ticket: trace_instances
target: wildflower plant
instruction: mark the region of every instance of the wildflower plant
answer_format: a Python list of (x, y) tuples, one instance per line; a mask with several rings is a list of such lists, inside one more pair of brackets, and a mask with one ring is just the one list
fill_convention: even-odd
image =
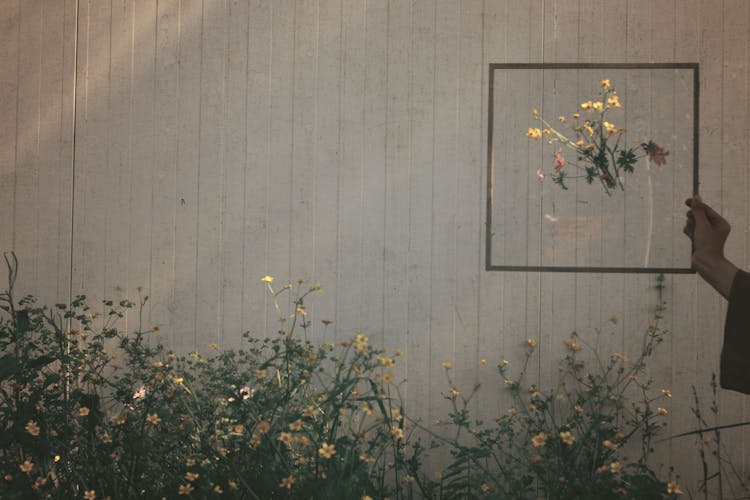
[(565, 342), (567, 353), (560, 363), (560, 378), (557, 387), (543, 388), (528, 382), (529, 362), (537, 346), (535, 339), (527, 342), (525, 358), (519, 370), (512, 370), (510, 362), (504, 361), (498, 366), (499, 381), (497, 385), (510, 393), (512, 406), (489, 422), (473, 418), (471, 401), (480, 391), (479, 383), (466, 393), (456, 390), (449, 369), (445, 371), (451, 391), (444, 395), (451, 405), (450, 420), (445, 424), (455, 430), (449, 438), (434, 433), (435, 438), (451, 449), (452, 460), (439, 479), (433, 482), (427, 496), (445, 498), (502, 498), (595, 499), (624, 498), (657, 499), (674, 498), (682, 493), (676, 477), (660, 478), (648, 463), (655, 437), (665, 424), (661, 400), (672, 396), (668, 390), (656, 390), (647, 375), (647, 361), (665, 334), (659, 327), (657, 318), (644, 333), (640, 352), (631, 358), (622, 353), (605, 354), (573, 334)]
[(30, 296), (17, 301), (13, 291), (18, 267), (14, 257), (8, 257), (9, 287), (0, 297), (0, 426), (0, 498), (264, 498), (404, 498), (417, 483), (403, 479), (418, 476), (421, 452), (398, 396), (398, 388), (386, 368), (395, 362), (386, 353), (373, 347), (362, 333), (349, 342), (316, 346), (299, 338), (310, 325), (305, 314), (305, 298), (321, 287), (286, 286), (278, 292), (273, 291), (271, 277), (263, 278), (276, 304), (280, 293), (291, 294), (292, 313), (283, 315), (282, 328), (269, 339), (246, 333), (243, 349), (225, 351), (219, 346), (181, 356), (160, 345), (157, 328), (138, 327), (132, 334), (116, 330), (116, 320), (133, 308), (142, 308), (149, 297), (115, 303), (104, 301), (105, 314), (94, 314), (83, 296), (51, 308), (38, 306)]
[[(601, 90), (598, 99), (585, 101), (580, 104), (578, 110), (569, 116), (559, 116), (556, 120), (560, 125), (553, 125), (551, 121), (543, 117), (537, 109), (532, 110), (532, 117), (542, 123), (540, 127), (529, 127), (525, 135), (532, 140), (544, 139), (551, 145), (561, 146), (553, 153), (553, 169), (551, 179), (564, 190), (568, 190), (567, 179), (584, 178), (589, 185), (598, 180), (607, 194), (611, 196), (611, 190), (618, 188), (624, 190), (624, 173), (634, 173), (636, 162), (645, 157), (659, 167), (665, 164), (668, 152), (651, 140), (642, 143), (634, 148), (622, 145), (626, 130), (615, 124), (609, 114), (622, 107), (620, 97), (609, 79), (603, 79), (600, 83)], [(571, 164), (563, 154), (564, 149), (572, 152), (576, 160), (573, 164), (575, 171), (573, 175), (569, 175), (570, 168), (564, 168)], [(543, 169), (539, 169), (536, 176), (541, 180), (547, 175)]]

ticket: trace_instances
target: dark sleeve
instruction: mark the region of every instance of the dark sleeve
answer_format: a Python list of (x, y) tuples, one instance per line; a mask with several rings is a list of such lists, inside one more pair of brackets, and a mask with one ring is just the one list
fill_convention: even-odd
[(722, 388), (750, 394), (750, 274), (740, 269), (734, 277), (730, 294), (724, 333), (724, 341), (722, 349), (720, 367), (720, 384)]

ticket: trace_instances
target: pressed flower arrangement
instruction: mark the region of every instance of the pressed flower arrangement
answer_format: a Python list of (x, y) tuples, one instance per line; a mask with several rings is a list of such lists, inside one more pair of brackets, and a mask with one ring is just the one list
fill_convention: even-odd
[[(626, 130), (612, 123), (608, 114), (622, 105), (619, 95), (609, 79), (603, 79), (600, 83), (601, 91), (598, 99), (581, 102), (578, 110), (569, 116), (559, 116), (556, 122), (568, 127), (568, 131), (563, 131), (541, 115), (537, 109), (532, 109), (532, 116), (541, 123), (543, 127), (529, 127), (525, 135), (532, 140), (545, 140), (551, 145), (561, 146), (553, 153), (551, 177), (554, 183), (567, 190), (567, 179), (584, 178), (589, 185), (598, 179), (605, 193), (611, 195), (612, 189), (625, 189), (624, 174), (634, 172), (636, 163), (645, 156), (657, 166), (665, 165), (669, 152), (650, 140), (635, 147), (626, 147), (621, 144)], [(564, 155), (565, 150), (572, 152), (575, 159), (571, 164)], [(549, 174), (543, 169), (538, 169), (536, 175), (541, 180)], [(576, 171), (572, 174), (568, 174), (571, 167)]]

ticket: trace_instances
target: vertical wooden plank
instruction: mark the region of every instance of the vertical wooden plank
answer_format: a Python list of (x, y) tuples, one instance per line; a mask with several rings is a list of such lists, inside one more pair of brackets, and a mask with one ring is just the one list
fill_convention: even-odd
[(220, 319), (220, 344), (226, 347), (239, 347), (242, 341), (243, 281), (245, 274), (243, 258), (243, 228), (246, 178), (247, 138), (246, 120), (247, 116), (248, 34), (248, 3), (237, 0), (232, 0), (226, 7), (224, 14), (227, 33), (223, 50), (226, 61), (225, 73), (224, 118), (223, 164), (224, 170), (222, 185), (220, 247), (222, 317)]
[[(722, 32), (724, 20), (723, 9), (716, 8), (719, 2), (711, 0), (702, 0), (699, 6), (700, 32), (700, 61), (701, 65), (700, 98), (700, 186), (699, 190), (704, 200), (719, 212), (723, 213), (722, 179), (724, 165), (722, 161), (722, 121), (721, 108), (722, 104), (723, 54), (723, 36), (716, 35)], [(708, 384), (710, 373), (719, 373), (719, 358), (721, 346), (721, 327), (725, 312), (724, 300), (706, 283), (699, 279), (698, 283), (696, 307), (700, 310), (697, 316), (697, 333), (701, 338), (716, 339), (703, 343), (698, 351), (696, 367), (703, 367), (698, 377), (698, 394), (704, 409), (708, 407), (712, 398), (710, 388)], [(715, 483), (711, 482), (708, 489), (709, 495), (717, 495)], [(725, 394), (722, 390), (720, 398)]]
[[(385, 296), (390, 293), (385, 284), (385, 258), (388, 251), (386, 235), (386, 213), (387, 171), (390, 159), (389, 152), (394, 145), (390, 137), (393, 133), (390, 127), (392, 103), (392, 93), (389, 87), (390, 75), (394, 70), (391, 66), (391, 47), (394, 43), (390, 24), (393, 20), (390, 2), (364, 2), (365, 14), (364, 52), (365, 57), (363, 105), (363, 133), (361, 154), (360, 219), (360, 266), (360, 291), (356, 293), (360, 300), (358, 314), (359, 329), (372, 337), (377, 344), (382, 345), (385, 322)], [(346, 67), (356, 72), (355, 62), (347, 57)], [(344, 161), (343, 168), (348, 168), (348, 162)], [(342, 272), (341, 279), (349, 279)], [(350, 113), (344, 108), (345, 117)], [(339, 296), (343, 298), (344, 288)], [(345, 238), (342, 230), (341, 239)], [(343, 305), (338, 309), (343, 312)], [(342, 184), (342, 191), (346, 189)]]
[(402, 346), (401, 339), (407, 330), (408, 321), (407, 298), (407, 259), (409, 235), (408, 218), (408, 191), (412, 141), (409, 132), (410, 83), (412, 70), (410, 64), (411, 46), (410, 42), (412, 17), (411, 4), (392, 0), (388, 4), (388, 26), (386, 136), (385, 209), (385, 237), (383, 329), (382, 338), (377, 339), (377, 343), (389, 349)]
[(290, 254), (291, 278), (309, 281), (314, 257), (313, 250), (314, 177), (315, 170), (314, 157), (315, 148), (314, 139), (316, 120), (315, 86), (317, 67), (317, 54), (318, 13), (317, 0), (297, 0), (295, 6), (294, 45), (293, 130), (291, 208), (291, 227)]
[(19, 275), (17, 295), (35, 292), (34, 288), (39, 280), (39, 224), (40, 138), (40, 95), (42, 75), (43, 5), (42, 1), (29, 1), (20, 3), (18, 45), (18, 72), (17, 117), (14, 189), (13, 230), (13, 249), (16, 253), (23, 272)]
[[(135, 55), (133, 49), (135, 19), (134, 2), (127, 0), (112, 2), (110, 26), (109, 68), (110, 84), (106, 106), (108, 113), (107, 122), (110, 128), (107, 143), (98, 146), (106, 148), (106, 164), (97, 167), (105, 172), (103, 188), (108, 200), (104, 213), (105, 221), (102, 238), (106, 265), (106, 275), (103, 293), (107, 299), (118, 301), (127, 297), (134, 299), (137, 293), (134, 289), (128, 290), (130, 274), (128, 252), (131, 239), (130, 232), (123, 226), (130, 226), (129, 217), (132, 191), (131, 178), (133, 166), (131, 149), (133, 124), (132, 108)], [(138, 328), (138, 324), (131, 324), (133, 315), (127, 315), (121, 326), (127, 329)], [(133, 286), (146, 286), (147, 282), (141, 281)], [(146, 186), (135, 186), (139, 191)]]
[(176, 213), (179, 208), (176, 177), (178, 157), (179, 131), (179, 56), (180, 2), (176, 0), (158, 3), (156, 17), (155, 64), (155, 112), (156, 128), (153, 184), (153, 207), (151, 233), (150, 285), (151, 305), (151, 324), (160, 328), (162, 337), (169, 339), (175, 335), (172, 313), (174, 302), (175, 227)]
[[(375, 302), (365, 307), (364, 290), (376, 287), (376, 283), (364, 280), (373, 265), (372, 271), (382, 268), (377, 258), (367, 262), (364, 257), (364, 234), (378, 231), (382, 226), (382, 211), (372, 207), (370, 213), (364, 208), (365, 197), (379, 199), (383, 196), (381, 186), (369, 183), (365, 176), (365, 142), (367, 121), (370, 115), (363, 108), (368, 100), (373, 98), (366, 84), (366, 77), (382, 68), (380, 55), (381, 43), (385, 41), (386, 8), (382, 5), (373, 6), (374, 12), (366, 12), (364, 4), (357, 2), (345, 2), (342, 7), (342, 43), (340, 148), (341, 160), (338, 173), (337, 276), (336, 288), (338, 297), (335, 322), (335, 337), (349, 338), (360, 329), (370, 335), (368, 320), (360, 316), (363, 310), (371, 308), (382, 315), (382, 307)], [(379, 151), (370, 158), (373, 163), (383, 154)], [(380, 223), (374, 223), (370, 217), (380, 217)], [(382, 250), (382, 240), (378, 243), (371, 242)], [(381, 164), (371, 168), (383, 170)], [(376, 288), (375, 293), (382, 293), (382, 288)], [(374, 40), (372, 44), (367, 44), (366, 39)], [(377, 38), (377, 34), (382, 34), (382, 40)], [(382, 88), (376, 85), (376, 92)], [(363, 223), (367, 216), (368, 224)]]
[[(672, 378), (672, 432), (677, 433), (696, 428), (697, 422), (691, 411), (693, 405), (692, 386), (707, 384), (710, 376), (710, 370), (696, 362), (698, 354), (704, 347), (704, 342), (699, 338), (696, 326), (699, 316), (697, 304), (696, 285), (699, 278), (695, 275), (681, 276), (668, 278), (668, 301), (666, 314), (671, 316), (673, 337), (671, 354)], [(691, 0), (687, 2), (680, 2), (679, 8), (675, 8), (675, 60), (680, 61), (697, 62), (699, 58), (700, 22), (699, 17), (692, 14), (699, 11), (699, 0)], [(673, 451), (692, 449), (693, 438), (682, 438), (673, 443), (672, 463), (680, 477), (680, 483), (696, 492), (702, 469), (697, 453), (677, 453)], [(676, 218), (676, 223), (684, 223), (686, 209), (683, 201), (693, 193), (675, 193), (673, 213), (682, 215)], [(685, 158), (692, 160), (692, 151), (688, 156), (681, 151), (673, 153), (673, 165), (683, 164), (686, 168), (692, 168), (692, 164), (685, 165)], [(692, 131), (679, 132), (674, 142), (678, 145), (687, 144), (692, 138)], [(679, 116), (688, 111), (680, 108), (676, 101), (674, 114)], [(685, 91), (677, 91), (678, 95)], [(677, 237), (685, 238), (684, 234)]]
[(178, 114), (179, 119), (176, 173), (177, 212), (175, 219), (174, 238), (175, 242), (173, 331), (170, 339), (171, 347), (180, 352), (187, 352), (196, 349), (196, 285), (196, 256), (198, 238), (195, 221), (198, 217), (198, 183), (201, 100), (201, 64), (203, 15), (201, 2), (194, 1), (180, 3), (178, 40), (179, 48)]
[[(128, 293), (136, 294), (134, 288), (143, 287), (145, 294), (151, 294), (150, 272), (153, 201), (153, 187), (155, 140), (156, 135), (154, 66), (156, 40), (156, 3), (138, 3), (132, 2), (133, 25), (132, 52), (133, 56), (131, 98), (130, 167), (129, 204), (129, 240), (126, 252), (125, 247), (112, 255), (112, 259), (127, 258), (127, 273)], [(151, 306), (150, 302), (145, 305), (143, 328), (149, 328), (151, 321), (150, 312)]]
[(82, 4), (79, 26), (83, 33), (79, 38), (79, 69), (77, 93), (80, 97), (77, 116), (76, 166), (76, 172), (74, 220), (73, 295), (85, 294), (96, 311), (96, 302), (105, 295), (106, 269), (105, 247), (100, 243), (105, 230), (108, 199), (107, 186), (107, 171), (101, 167), (107, 164), (107, 145), (109, 140), (108, 101), (110, 82), (111, 7), (109, 3)]
[(479, 258), (481, 227), (479, 220), (482, 208), (481, 201), (481, 177), (482, 153), (481, 146), (482, 100), (481, 96), (482, 80), (482, 0), (462, 2), (459, 15), (458, 80), (458, 103), (457, 118), (455, 123), (457, 140), (457, 160), (455, 169), (456, 203), (455, 261), (456, 277), (455, 299), (456, 329), (456, 356), (457, 376), (466, 391), (478, 380), (480, 361), (484, 354), (478, 340), (478, 321), (479, 305), (478, 276), (481, 264)]
[(435, 25), (436, 5), (434, 0), (420, 0), (413, 3), (412, 49), (411, 62), (413, 69), (411, 88), (412, 101), (411, 105), (410, 132), (413, 142), (409, 184), (409, 222), (410, 232), (408, 275), (408, 335), (405, 346), (408, 384), (406, 407), (408, 414), (429, 426), (429, 400), (439, 398), (439, 384), (443, 383), (443, 377), (433, 379), (429, 377), (431, 364), (435, 362), (430, 357), (431, 334), (430, 329), (431, 291), (433, 171), (435, 144), (434, 129), (435, 121)]
[(17, 110), (19, 95), (19, 43), (21, 15), (19, 0), (3, 0), (0, 6), (0, 11), (4, 13), (0, 20), (0, 66), (3, 70), (0, 74), (0, 113), (4, 118), (0, 123), (0, 209), (7, 216), (0, 218), (0, 251), (8, 252), (14, 249), (13, 223), (14, 219), (15, 195), (14, 189), (16, 172), (17, 124), (18, 119)]
[[(481, 370), (479, 380), (483, 387), (491, 387), (499, 382), (494, 367), (499, 364), (502, 356), (507, 355), (502, 351), (503, 340), (500, 334), (502, 326), (503, 281), (510, 273), (490, 272), (486, 271), (484, 266), (487, 259), (486, 248), (487, 229), (486, 205), (483, 205), (481, 220), (482, 226), (479, 284), (479, 324), (478, 341), (485, 353), (488, 365)], [(483, 191), (481, 198), (483, 204), (487, 203), (488, 163), (487, 153), (489, 139), (487, 135), (489, 111), (489, 64), (503, 61), (505, 57), (505, 38), (509, 21), (506, 14), (507, 2), (484, 2), (483, 23), (482, 31), (483, 39), (483, 59), (482, 92), (483, 101), (482, 118), (482, 172), (480, 177)], [(481, 401), (481, 413), (493, 418), (503, 411), (501, 391), (487, 391)]]
[(39, 97), (39, 178), (38, 182), (39, 202), (38, 207), (39, 213), (37, 222), (39, 237), (37, 282), (33, 284), (33, 292), (43, 304), (52, 304), (66, 301), (69, 289), (69, 258), (65, 261), (70, 244), (70, 224), (65, 224), (69, 215), (69, 204), (72, 196), (70, 180), (70, 159), (62, 155), (61, 141), (67, 129), (62, 123), (63, 105), (63, 83), (67, 77), (64, 57), (65, 37), (74, 35), (65, 31), (66, 14), (70, 9), (63, 1), (52, 4), (45, 4), (41, 12), (41, 47)]
[(197, 347), (202, 349), (212, 342), (220, 342), (222, 309), (221, 294), (220, 261), (222, 184), (225, 173), (225, 167), (222, 146), (225, 137), (223, 123), (225, 117), (224, 102), (225, 88), (226, 2), (211, 2), (203, 4), (203, 31), (202, 36), (200, 98), (200, 134), (199, 153), (196, 276), (196, 321)]
[[(243, 331), (249, 330), (259, 337), (268, 334), (267, 296), (261, 278), (269, 273), (276, 275), (276, 270), (268, 268), (269, 236), (269, 200), (272, 194), (268, 191), (272, 166), (270, 152), (271, 96), (271, 50), (272, 42), (271, 17), (272, 5), (262, 0), (256, 0), (249, 3), (248, 20), (248, 60), (246, 120), (247, 130), (246, 172), (244, 183), (244, 195), (243, 272), (245, 279), (243, 287)], [(270, 317), (272, 325), (275, 318)]]
[[(722, 179), (722, 214), (732, 225), (732, 232), (725, 247), (725, 254), (729, 260), (744, 266), (747, 255), (748, 216), (746, 195), (748, 160), (747, 149), (748, 119), (748, 99), (747, 90), (750, 85), (747, 70), (750, 21), (748, 17), (747, 3), (735, 0), (723, 0), (722, 55), (722, 117), (721, 149)], [(723, 391), (721, 395), (720, 413), (722, 424), (746, 421), (747, 414), (742, 411), (746, 396), (733, 391)], [(744, 468), (744, 453), (743, 439), (749, 434), (744, 429), (733, 432), (723, 433), (722, 440), (728, 444), (728, 459), (738, 468)], [(737, 478), (728, 478), (726, 488), (737, 486)]]
[[(270, 153), (268, 195), (269, 214), (268, 273), (277, 277), (282, 282), (292, 280), (290, 265), (292, 183), (294, 95), (294, 48), (295, 2), (288, 0), (273, 3), (271, 15), (270, 110)], [(269, 307), (269, 316), (276, 320), (277, 313)]]
[[(314, 297), (312, 338), (325, 342), (336, 326), (328, 328), (320, 322), (334, 320), (338, 295), (336, 284), (337, 269), (338, 173), (341, 166), (342, 100), (343, 44), (343, 4), (336, 0), (322, 0), (319, 4), (319, 27), (317, 35), (318, 52), (317, 75), (315, 88), (317, 116), (316, 120), (314, 190), (313, 264), (312, 273), (313, 281), (322, 286), (322, 293)], [(360, 6), (358, 11), (360, 20), (365, 19)], [(359, 120), (360, 128), (362, 122), (360, 113)]]
[[(575, 328), (576, 296), (575, 275), (571, 273), (551, 273), (542, 275), (540, 287), (541, 291), (540, 312), (541, 319), (539, 340), (540, 386), (546, 390), (557, 385), (559, 361), (564, 355), (564, 341)], [(541, 248), (543, 264), (559, 266), (571, 266), (576, 264), (576, 213), (577, 201), (575, 191), (565, 191), (550, 183), (545, 183), (542, 205), (541, 229), (542, 233)], [(570, 58), (569, 54), (578, 52), (579, 19), (576, 10), (568, 9), (563, 1), (546, 2), (541, 30), (545, 33), (543, 48), (543, 60), (552, 62)], [(577, 75), (570, 72), (545, 72), (543, 82), (545, 100), (542, 108), (546, 116), (553, 118), (566, 113), (577, 100)], [(552, 148), (544, 147), (542, 161), (548, 171), (547, 165), (552, 162), (553, 154)]]
[(435, 32), (434, 144), (432, 211), (431, 295), (429, 381), (433, 395), (430, 401), (430, 421), (444, 417), (449, 411), (449, 404), (439, 395), (448, 393), (442, 362), (447, 361), (456, 362), (456, 229), (457, 194), (456, 190), (457, 140), (457, 103), (459, 79), (459, 55), (460, 13), (458, 3), (440, 0), (436, 3)]

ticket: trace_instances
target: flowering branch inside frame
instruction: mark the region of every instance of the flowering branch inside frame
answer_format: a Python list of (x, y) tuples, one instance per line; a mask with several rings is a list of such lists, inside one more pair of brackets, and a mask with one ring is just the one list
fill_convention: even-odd
[[(533, 140), (546, 139), (549, 144), (559, 144), (561, 147), (554, 151), (552, 160), (553, 168), (551, 179), (563, 189), (568, 190), (566, 180), (573, 178), (584, 178), (590, 185), (597, 179), (607, 194), (611, 195), (612, 190), (617, 188), (624, 190), (624, 173), (634, 173), (634, 168), (639, 159), (646, 157), (657, 166), (665, 165), (669, 152), (651, 140), (642, 143), (636, 147), (625, 147), (620, 144), (627, 130), (608, 121), (607, 113), (622, 106), (619, 96), (608, 78), (600, 81), (600, 100), (588, 100), (579, 105), (580, 110), (572, 114), (570, 118), (561, 115), (556, 120), (562, 125), (567, 125), (570, 131), (565, 132), (557, 128), (541, 115), (537, 109), (532, 110), (533, 117), (542, 123), (543, 127), (529, 127), (526, 136)], [(576, 171), (574, 175), (569, 174), (569, 163), (563, 153), (563, 147), (573, 152), (576, 159), (572, 166)], [(548, 174), (541, 168), (536, 172), (538, 179), (543, 180)]]

